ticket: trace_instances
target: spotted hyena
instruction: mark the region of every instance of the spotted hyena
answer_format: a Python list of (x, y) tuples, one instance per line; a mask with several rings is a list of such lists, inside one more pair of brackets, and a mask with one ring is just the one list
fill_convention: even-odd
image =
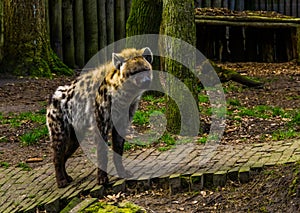
[[(122, 159), (124, 140), (123, 136), (126, 129), (133, 116), (138, 105), (139, 100), (145, 88), (149, 86), (152, 80), (152, 65), (153, 56), (150, 49), (148, 47), (141, 49), (125, 49), (120, 53), (112, 53), (112, 61), (80, 76), (69, 85), (58, 87), (52, 96), (49, 104), (47, 108), (47, 124), (54, 154), (53, 159), (58, 187), (64, 187), (70, 183), (72, 179), (67, 173), (65, 167), (66, 160), (78, 149), (82, 134), (77, 135), (78, 130), (93, 128), (93, 117), (95, 124), (95, 128), (106, 143), (99, 142), (99, 137), (95, 137), (95, 143), (97, 147), (97, 153), (98, 173), (97, 178), (98, 184), (104, 184), (108, 182), (106, 170), (108, 161), (107, 154), (107, 145), (108, 137), (110, 130), (112, 137), (112, 148), (114, 152), (113, 158), (116, 170), (123, 177), (131, 176), (130, 172), (126, 171), (122, 163)], [(115, 112), (116, 118), (112, 119)], [(123, 110), (127, 110), (125, 116)]]

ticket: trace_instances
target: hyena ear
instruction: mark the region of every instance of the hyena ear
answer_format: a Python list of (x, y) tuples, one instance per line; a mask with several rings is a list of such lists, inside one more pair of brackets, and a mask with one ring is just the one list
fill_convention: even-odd
[(119, 55), (115, 53), (112, 53), (112, 62), (115, 67), (115, 68), (120, 69), (120, 68), (124, 61), (124, 58)]
[(143, 47), (143, 53), (142, 55), (151, 65), (153, 61), (153, 54), (149, 47), (145, 47), (144, 49)]

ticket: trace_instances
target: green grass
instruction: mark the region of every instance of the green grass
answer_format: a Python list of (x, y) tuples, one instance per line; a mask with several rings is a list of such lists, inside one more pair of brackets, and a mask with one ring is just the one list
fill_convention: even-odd
[[(242, 117), (243, 116), (249, 116), (259, 118), (266, 119), (279, 116), (283, 118), (289, 118), (291, 115), (280, 107), (275, 107), (263, 105), (259, 105), (251, 108), (243, 107), (239, 107), (233, 110), (237, 111), (237, 115)], [(232, 110), (231, 113), (232, 114), (233, 114)]]
[(0, 167), (8, 168), (10, 165), (8, 162), (0, 162)]
[[(38, 126), (37, 128), (33, 129), (28, 128), (28, 129), (24, 134), (19, 136), (22, 145), (28, 146), (36, 143), (42, 138), (48, 135), (48, 131), (46, 125), (45, 126), (46, 120), (46, 108), (45, 110), (44, 108), (37, 112), (24, 112), (16, 114), (17, 113), (8, 113), (10, 114), (4, 116), (1, 112), (0, 115), (0, 124), (7, 124), (12, 128), (19, 128), (24, 124), (31, 123), (36, 125), (34, 126)], [(0, 142), (4, 142), (7, 141), (7, 137), (0, 137)]]
[(22, 162), (19, 162), (17, 166), (18, 167), (22, 169), (24, 171), (30, 171), (31, 170), (30, 166), (26, 163)]
[(150, 117), (151, 115), (155, 115), (157, 113), (165, 113), (166, 109), (164, 108), (166, 107), (161, 104), (166, 100), (162, 97), (156, 97), (151, 95), (147, 95), (143, 97), (144, 102), (145, 101), (147, 101), (148, 105), (147, 103), (146, 109), (142, 110), (137, 110), (134, 115), (133, 120), (133, 124), (144, 126), (149, 124)]
[(208, 96), (203, 94), (199, 94), (198, 97), (199, 102), (202, 103), (209, 103), (209, 97)]
[(163, 146), (159, 147), (158, 150), (161, 151), (166, 151), (172, 148), (176, 144), (176, 140), (175, 139), (171, 134), (167, 133), (165, 133), (159, 140), (162, 145), (163, 143)]
[(18, 114), (10, 113), (9, 112), (8, 116), (4, 116), (1, 112), (0, 117), (0, 123), (3, 124), (8, 124), (12, 127), (14, 128), (19, 127), (24, 123), (29, 122), (38, 123), (42, 124), (46, 122), (46, 118), (44, 110), (40, 110), (40, 111), (35, 113), (31, 112), (23, 112)]
[(40, 128), (38, 128), (30, 131), (20, 136), (21, 144), (25, 146), (29, 146), (37, 143), (39, 140), (48, 135), (48, 130), (45, 124)]
[(290, 128), (286, 130), (278, 130), (273, 133), (272, 134), (272, 140), (276, 141), (290, 139), (297, 137), (299, 137), (300, 136), (300, 132), (298, 132), (291, 128)]

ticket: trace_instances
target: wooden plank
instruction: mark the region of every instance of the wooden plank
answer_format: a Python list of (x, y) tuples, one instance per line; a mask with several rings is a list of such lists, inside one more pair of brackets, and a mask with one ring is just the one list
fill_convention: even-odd
[(211, 0), (203, 0), (203, 7), (211, 7), (212, 5), (211, 4)]
[(245, 59), (244, 40), (242, 29), (241, 27), (231, 27), (230, 29), (229, 44), (229, 48), (231, 52), (231, 57), (230, 57), (232, 61), (244, 61)]
[(300, 1), (298, 0), (297, 3), (297, 17), (300, 17)]
[(279, 6), (279, 13), (284, 14), (285, 12), (285, 2), (283, 0), (279, 0), (279, 4), (278, 2)]
[(113, 27), (115, 22), (114, 13), (114, 7), (115, 1), (113, 0), (107, 0), (106, 8), (107, 24), (107, 43), (110, 44), (114, 42), (115, 41), (114, 32), (114, 27)]
[(63, 5), (62, 9), (63, 13), (63, 49), (64, 49), (63, 53), (64, 63), (70, 67), (70, 68), (74, 68), (75, 66), (75, 53), (74, 40), (73, 21), (73, 9), (72, 0), (63, 0)]
[(236, 3), (235, 10), (242, 11), (245, 9), (244, 4), (244, 0), (236, 0)]
[(198, 24), (207, 25), (213, 25), (238, 26), (250, 27), (267, 28), (283, 28), (298, 27), (299, 25), (300, 24), (290, 23), (276, 23), (258, 22), (237, 22), (227, 21), (209, 20), (203, 20), (197, 19), (194, 21)]
[(49, 11), (51, 25), (50, 32), (50, 36), (51, 46), (54, 51), (58, 56), (59, 58), (63, 60), (63, 52), (62, 41), (63, 43), (62, 34), (62, 0), (52, 0), (54, 1), (49, 1), (50, 3), (49, 7), (50, 9), (50, 13)]
[(4, 40), (4, 24), (3, 20), (4, 16), (3, 18), (4, 8), (3, 8), (4, 6), (4, 1), (0, 1), (0, 65), (3, 58), (3, 54), (2, 50), (3, 52)]
[(222, 0), (215, 0), (213, 1), (212, 2), (212, 7), (216, 8), (220, 8), (221, 6)]
[(260, 33), (258, 28), (246, 28), (245, 31), (245, 57), (247, 61), (258, 61), (258, 56), (257, 47), (258, 39), (257, 35)]
[(291, 15), (295, 17), (297, 17), (297, 0), (291, 0)]
[(97, 0), (85, 0), (84, 8), (85, 26), (85, 56), (86, 60), (89, 60), (97, 53), (98, 49), (98, 29), (97, 10)]
[(126, 21), (128, 19), (130, 12), (131, 4), (132, 0), (127, 0), (125, 1), (126, 9)]
[(222, 7), (224, 8), (228, 8), (228, 0), (223, 0), (222, 3)]
[(246, 16), (242, 17), (238, 16), (209, 16), (195, 15), (195, 19), (202, 20), (224, 21), (237, 22), (252, 22), (271, 23), (289, 23), (300, 24), (300, 18), (273, 18), (262, 16)]
[(235, 10), (235, 0), (229, 0), (229, 2), (228, 6), (230, 10)]
[(291, 14), (291, 7), (290, 0), (286, 1), (285, 2), (285, 14), (290, 16)]
[(299, 26), (296, 30), (296, 34), (297, 44), (296, 42), (297, 46), (297, 62), (300, 63), (300, 28)]
[(106, 46), (107, 44), (107, 30), (106, 13), (106, 0), (98, 0), (98, 21), (99, 39), (99, 48), (100, 50)]
[(116, 41), (122, 39), (123, 37), (124, 39), (126, 35), (125, 33), (126, 25), (126, 21), (125, 17), (126, 11), (125, 4), (124, 0), (115, 0), (115, 24), (112, 26), (115, 26), (115, 39)]
[(75, 0), (74, 3), (74, 32), (75, 60), (76, 65), (80, 68), (83, 68), (85, 64), (85, 40), (84, 19), (83, 4), (83, 0)]

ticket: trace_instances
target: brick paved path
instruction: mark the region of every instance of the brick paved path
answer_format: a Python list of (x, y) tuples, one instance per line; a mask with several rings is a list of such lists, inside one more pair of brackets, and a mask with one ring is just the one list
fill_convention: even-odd
[[(256, 144), (229, 146), (222, 145), (218, 146), (212, 146), (190, 143), (179, 145), (169, 151), (161, 152), (151, 149), (139, 150), (132, 153), (128, 153), (125, 162), (126, 168), (133, 172), (135, 176), (126, 181), (121, 179), (111, 178), (112, 185), (107, 190), (112, 193), (128, 189), (142, 190), (147, 187), (156, 186), (167, 188), (174, 192), (183, 188), (198, 190), (207, 186), (217, 186), (224, 185), (227, 179), (236, 180), (243, 182), (247, 182), (253, 173), (259, 171), (265, 166), (270, 166), (278, 164), (291, 163), (300, 160), (300, 140), (292, 140), (287, 142), (271, 142), (260, 144)], [(57, 212), (65, 206), (72, 198), (80, 196), (82, 194), (90, 194), (95, 197), (102, 196), (105, 192), (104, 187), (96, 185), (96, 167), (85, 157), (74, 157), (69, 160), (67, 169), (70, 175), (74, 178), (74, 182), (69, 186), (63, 189), (57, 189), (55, 181), (53, 164), (48, 164), (30, 171), (23, 171), (19, 168), (0, 168), (0, 212), (35, 212), (39, 209), (45, 209), (49, 212)], [(110, 168), (110, 174), (115, 174), (114, 168)]]

